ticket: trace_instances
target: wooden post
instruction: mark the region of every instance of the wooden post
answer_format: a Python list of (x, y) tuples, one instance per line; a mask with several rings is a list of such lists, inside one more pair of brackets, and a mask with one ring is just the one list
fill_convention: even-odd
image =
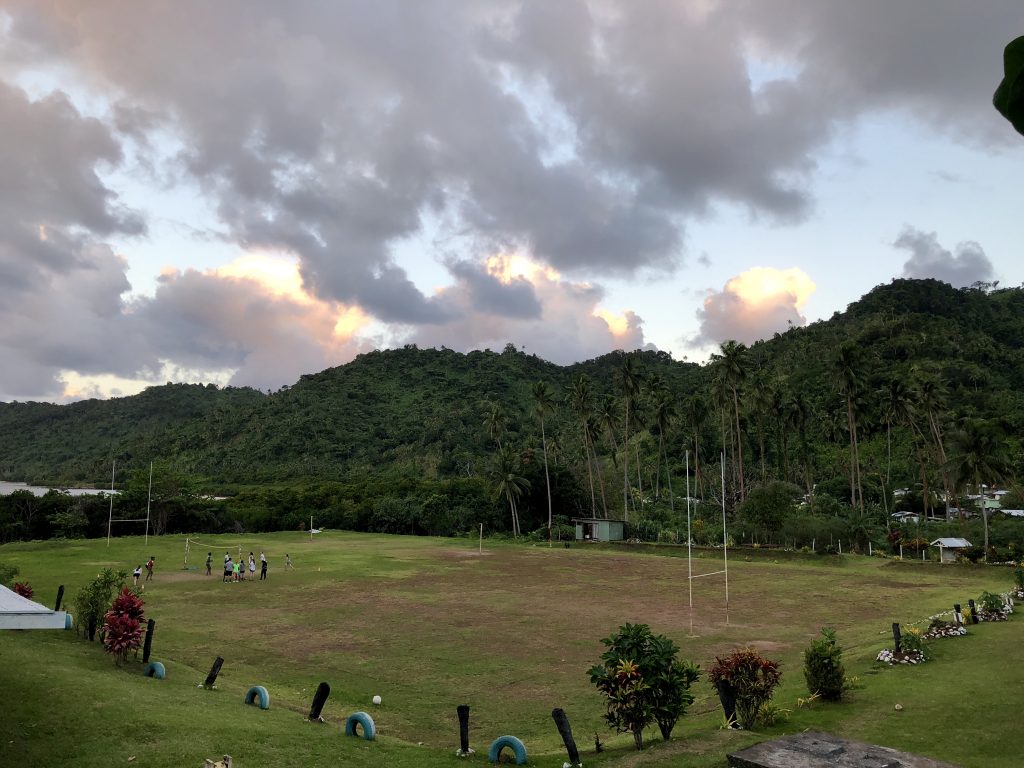
[(963, 626), (963, 621), (961, 604), (957, 603), (958, 604), (954, 604), (954, 615), (955, 621), (958, 626)]
[(95, 640), (97, 628), (96, 616), (90, 616), (88, 621), (87, 628), (87, 635), (90, 642)]
[(148, 663), (150, 659), (153, 635), (155, 627), (155, 620), (151, 618), (148, 621), (143, 650), (143, 663)]
[(469, 720), (470, 706), (465, 704), (457, 706), (457, 712), (459, 723), (460, 745), (460, 753), (463, 755), (468, 755), (470, 750), (469, 743)]
[(892, 623), (892, 631), (895, 648), (894, 652), (898, 654), (902, 651), (900, 624), (898, 623)]
[(59, 611), (62, 601), (65, 589), (64, 585), (60, 585), (58, 589), (57, 594), (54, 610), (55, 612)]
[(223, 657), (217, 656), (212, 666), (210, 671), (203, 684), (203, 687), (208, 688), (212, 688), (214, 685), (223, 665), (224, 661)]
[(312, 704), (308, 719), (315, 722), (324, 722), (321, 715), (323, 708), (330, 693), (330, 685), (326, 682), (321, 682), (318, 686)]
[(483, 523), (479, 523), (479, 553), (482, 554), (482, 539), (483, 527)]
[(973, 599), (969, 599), (968, 603), (971, 613), (971, 620), (972, 624), (979, 624), (979, 619), (977, 615), (977, 608)]
[(552, 716), (567, 751), (570, 765), (575, 766), (581, 765), (578, 750), (572, 734), (571, 728), (567, 717), (563, 709), (559, 708), (552, 709)]

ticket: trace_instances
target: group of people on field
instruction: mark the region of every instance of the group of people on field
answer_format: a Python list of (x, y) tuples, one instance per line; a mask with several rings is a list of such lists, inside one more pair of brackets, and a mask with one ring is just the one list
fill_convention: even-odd
[[(254, 552), (250, 551), (247, 561), (240, 556), (238, 562), (234, 561), (229, 551), (225, 551), (224, 559), (223, 580), (225, 583), (244, 581), (248, 570), (250, 580), (256, 580), (256, 559)], [(265, 554), (262, 550), (259, 554), (260, 572), (259, 580), (267, 580), (268, 562)], [(212, 552), (208, 552), (206, 563), (206, 576), (212, 575)], [(285, 557), (285, 570), (294, 568), (290, 556), (286, 552)]]

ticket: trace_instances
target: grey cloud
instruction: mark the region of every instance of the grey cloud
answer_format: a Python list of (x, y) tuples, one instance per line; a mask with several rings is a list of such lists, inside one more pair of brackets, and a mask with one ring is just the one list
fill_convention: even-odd
[(605, 294), (599, 286), (536, 275), (532, 284), (534, 295), (541, 308), (539, 316), (520, 316), (500, 315), (487, 308), (477, 308), (473, 286), (464, 280), (444, 290), (440, 298), (450, 306), (458, 308), (460, 320), (446, 324), (422, 326), (413, 330), (405, 340), (425, 346), (446, 346), (463, 351), (487, 348), (500, 351), (509, 341), (545, 359), (564, 364), (594, 357), (615, 349), (654, 348), (644, 341), (643, 320), (633, 312), (625, 312), (626, 327), (623, 333), (615, 335), (605, 320), (594, 314)]
[(101, 121), (81, 116), (64, 95), (58, 93), (34, 102), (21, 90), (0, 81), (0, 124), (4, 127), (0, 146), (0, 238), (0, 361), (0, 399), (54, 397), (62, 391), (58, 376), (64, 368), (86, 373), (131, 374), (156, 363), (123, 315), (123, 295), (131, 288), (125, 275), (126, 263), (97, 238), (111, 234), (137, 235), (146, 229), (140, 216), (119, 206), (117, 195), (101, 181), (99, 167), (113, 167), (122, 160), (119, 145)]
[(747, 0), (726, 5), (727, 11), (773, 52), (788, 55), (800, 71), (796, 83), (804, 101), (838, 116), (849, 116), (873, 109), (907, 110), (937, 129), (975, 142), (1005, 144), (1013, 140), (1013, 134), (991, 107), (992, 94), (1002, 75), (1002, 48), (1024, 24), (1024, 10), (1018, 0), (992, 0), (980, 8), (954, 0), (928, 0), (924, 2), (890, 2), (886, 0), (866, 0), (854, 3), (822, 2), (815, 0)]
[(909, 251), (910, 255), (903, 267), (903, 276), (911, 278), (936, 278), (957, 287), (968, 286), (978, 281), (991, 282), (995, 276), (993, 265), (980, 245), (973, 241), (960, 242), (953, 252), (942, 247), (935, 232), (927, 233), (908, 226), (893, 244), (896, 247)]
[(333, 331), (336, 315), (330, 306), (301, 303), (287, 297), (271, 295), (264, 287), (252, 281), (189, 270), (184, 273), (164, 276), (153, 297), (139, 299), (131, 309), (133, 322), (139, 327), (150, 345), (177, 365), (199, 371), (221, 371), (234, 369), (230, 384), (273, 389), (293, 381), (303, 374), (346, 362), (363, 350), (356, 341), (335, 338)]
[(506, 318), (535, 319), (541, 317), (541, 305), (530, 282), (522, 277), (513, 278), (508, 284), (503, 283), (484, 269), (481, 265), (466, 261), (456, 261), (448, 265), (449, 270), (465, 287), (473, 310)]

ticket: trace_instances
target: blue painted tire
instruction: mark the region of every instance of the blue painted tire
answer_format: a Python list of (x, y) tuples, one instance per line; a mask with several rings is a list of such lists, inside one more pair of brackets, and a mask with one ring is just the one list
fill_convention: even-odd
[(150, 662), (147, 666), (144, 673), (148, 677), (152, 677), (160, 680), (165, 679), (166, 673), (164, 665), (159, 662)]
[(270, 699), (269, 694), (265, 687), (261, 686), (252, 686), (246, 694), (244, 701), (246, 705), (250, 705), (257, 704), (261, 710), (267, 710), (270, 706)]
[(69, 630), (73, 629), (74, 625), (73, 615), (67, 612), (65, 620), (65, 630)]
[(512, 750), (515, 757), (515, 761), (517, 765), (524, 765), (527, 761), (527, 752), (525, 746), (521, 740), (514, 736), (508, 735), (504, 735), (494, 740), (489, 749), (488, 754), (488, 758), (489, 762), (494, 763), (498, 761), (501, 750), (506, 747)]
[(346, 721), (345, 726), (345, 733), (348, 737), (357, 735), (356, 730), (357, 725), (361, 726), (363, 739), (370, 741), (375, 740), (376, 732), (374, 721), (368, 713), (360, 711), (349, 716)]

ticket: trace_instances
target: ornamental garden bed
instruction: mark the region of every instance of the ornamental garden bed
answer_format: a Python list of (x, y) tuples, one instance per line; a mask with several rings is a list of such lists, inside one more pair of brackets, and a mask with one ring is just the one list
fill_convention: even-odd
[(940, 620), (933, 620), (928, 630), (922, 634), (922, 639), (929, 640), (940, 638), (955, 637), (966, 636), (967, 630), (965, 626), (952, 622), (948, 622)]
[(918, 650), (901, 650), (899, 653), (889, 649), (883, 649), (876, 657), (877, 661), (891, 665), (906, 664), (910, 664), (914, 665), (922, 663), (926, 660), (925, 652)]

